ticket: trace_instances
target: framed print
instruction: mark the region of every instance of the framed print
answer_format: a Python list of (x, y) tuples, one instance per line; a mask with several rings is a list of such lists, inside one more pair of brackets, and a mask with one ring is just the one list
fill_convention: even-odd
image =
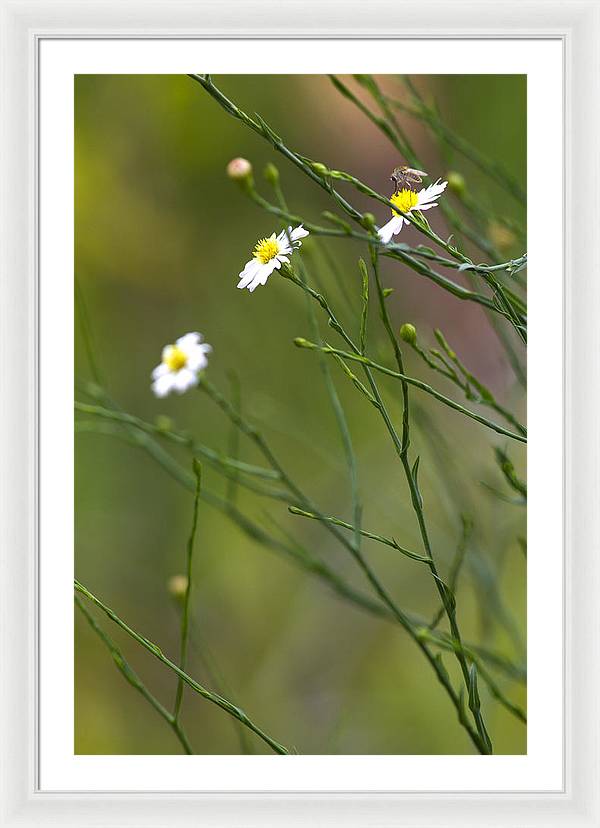
[(2, 661), (2, 825), (275, 825), (598, 826), (598, 773), (597, 442), (595, 431), (598, 225), (594, 41), (599, 29), (597, 4), (423, 4), (317, 5), (258, 3), (86, 4), (4, 2), (3, 13), (3, 336)]

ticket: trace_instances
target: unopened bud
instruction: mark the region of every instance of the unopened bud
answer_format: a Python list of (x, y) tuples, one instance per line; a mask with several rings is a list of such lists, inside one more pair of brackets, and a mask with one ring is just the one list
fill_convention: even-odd
[(458, 195), (464, 194), (466, 187), (466, 183), (463, 175), (458, 172), (454, 171), (450, 171), (447, 176), (448, 186), (449, 189)]
[(175, 574), (168, 579), (167, 588), (170, 595), (178, 602), (183, 602), (188, 588), (188, 579), (186, 575), (180, 574)]
[(361, 220), (361, 225), (369, 231), (375, 231), (375, 217), (371, 212), (367, 212), (362, 215)]
[(252, 174), (252, 164), (245, 158), (238, 157), (229, 162), (226, 169), (228, 177), (233, 180), (238, 181), (243, 181), (251, 178)]
[(326, 176), (329, 172), (328, 168), (323, 163), (319, 162), (313, 162), (311, 165), (313, 170), (319, 175)]
[(158, 430), (163, 431), (171, 431), (173, 428), (173, 421), (170, 416), (164, 415), (158, 415), (155, 419), (155, 425)]
[(265, 166), (263, 174), (266, 181), (273, 186), (277, 185), (279, 181), (279, 172), (276, 166), (271, 163), (269, 163)]
[(315, 344), (301, 337), (298, 337), (293, 340), (295, 346), (301, 348), (306, 348), (313, 349), (317, 347)]
[(409, 323), (406, 323), (401, 326), (400, 331), (400, 336), (402, 340), (410, 344), (415, 345), (417, 338), (417, 332), (415, 326)]

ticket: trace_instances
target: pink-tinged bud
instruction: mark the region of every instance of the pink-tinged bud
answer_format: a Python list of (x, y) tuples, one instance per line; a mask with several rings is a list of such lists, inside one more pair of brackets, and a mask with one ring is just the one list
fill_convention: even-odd
[(233, 180), (240, 181), (249, 178), (252, 174), (252, 165), (247, 159), (239, 157), (230, 161), (226, 168), (228, 177)]

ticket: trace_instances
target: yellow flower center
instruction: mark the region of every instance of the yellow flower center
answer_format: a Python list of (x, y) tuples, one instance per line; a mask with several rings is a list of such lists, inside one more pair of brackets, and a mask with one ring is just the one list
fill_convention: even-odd
[(398, 216), (402, 213), (408, 213), (418, 202), (418, 194), (410, 189), (404, 189), (390, 197), (390, 201), (396, 205), (401, 213), (397, 212), (396, 210), (392, 210), (392, 214)]
[(276, 239), (268, 238), (270, 239), (263, 238), (257, 243), (253, 252), (254, 257), (258, 259), (262, 264), (266, 264), (278, 254), (279, 250), (279, 246)]
[(176, 345), (171, 345), (163, 357), (163, 363), (168, 367), (171, 372), (176, 372), (185, 367), (187, 361), (187, 357), (183, 351)]

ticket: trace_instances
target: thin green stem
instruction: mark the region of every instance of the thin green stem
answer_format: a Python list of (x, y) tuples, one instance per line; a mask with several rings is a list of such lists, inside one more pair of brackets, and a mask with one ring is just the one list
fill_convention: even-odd
[[(476, 684), (476, 674), (469, 666), (462, 647), (461, 636), (458, 625), (454, 595), (440, 577), (435, 563), (426, 525), (422, 499), (418, 485), (417, 474), (419, 457), (412, 468), (408, 458), (408, 451), (410, 443), (410, 424), (408, 383), (402, 380), (403, 398), (403, 420), (402, 445), (400, 456), (411, 496), (412, 503), (419, 527), (425, 552), (429, 559), (428, 565), (446, 612), (453, 638), (457, 641), (459, 648), (456, 655), (462, 671), (465, 683), (469, 691), (469, 704), (479, 737), (479, 748), (484, 753), (492, 753), (492, 745), (486, 729), (479, 702)], [(404, 374), (403, 360), (401, 350), (390, 320), (379, 272), (377, 252), (371, 247), (371, 259), (379, 301), (382, 320), (394, 352), (400, 373)]]
[[(410, 559), (423, 563), (428, 563), (429, 559), (400, 546), (394, 538), (390, 538), (358, 528), (358, 531), (362, 536), (376, 541), (394, 549)], [(328, 516), (322, 516), (294, 507), (289, 507), (288, 510), (291, 514), (308, 518), (342, 527), (356, 533), (358, 527), (334, 517)]]
[(390, 369), (360, 354), (341, 350), (328, 345), (321, 346), (299, 337), (293, 341), (298, 347), (310, 349), (338, 356), (345, 360), (349, 360), (360, 363), (363, 367), (367, 367), (411, 385), (429, 394), (445, 405), (472, 419), (502, 435), (523, 443), (527, 442), (526, 435), (514, 433), (506, 429), (502, 426), (464, 407), (442, 394), (426, 383), (408, 375)]
[(98, 384), (102, 384), (102, 377), (95, 351), (93, 344), (92, 330), (82, 289), (78, 278), (75, 275), (75, 304), (77, 309), (80, 328), (89, 365), (93, 380)]
[[(321, 174), (315, 171), (315, 162), (289, 149), (278, 135), (257, 115), (257, 121), (251, 118), (221, 92), (213, 83), (210, 75), (191, 74), (190, 77), (201, 85), (222, 107), (227, 112), (266, 140), (296, 166), (315, 183), (330, 194), (341, 209), (354, 221), (362, 225), (363, 215), (333, 187), (333, 180), (340, 180), (349, 183), (360, 192), (396, 211), (398, 206), (355, 177), (342, 171), (326, 169), (325, 173)], [(462, 264), (473, 265), (471, 260), (435, 233), (424, 219), (410, 213), (401, 213), (404, 218), (426, 236), (444, 249), (454, 259)], [(513, 322), (513, 308), (509, 314), (506, 310), (495, 308)], [(519, 320), (519, 326), (523, 327), (523, 320)], [(491, 302), (491, 308), (496, 307)]]
[[(249, 538), (263, 547), (283, 555), (307, 572), (317, 577), (342, 599), (375, 616), (390, 620), (396, 620), (388, 606), (369, 597), (351, 586), (328, 566), (295, 541), (284, 542), (276, 538), (243, 514), (228, 502), (207, 491), (202, 491), (200, 498), (210, 506), (222, 512)], [(126, 424), (126, 432), (116, 432), (115, 436), (125, 439), (143, 450), (180, 485), (193, 492), (195, 488), (195, 478), (170, 456), (148, 432), (139, 430), (134, 425)], [(484, 660), (507, 677), (520, 682), (524, 681), (525, 671), (501, 654), (475, 644), (465, 644), (465, 650), (471, 658), (471, 653)], [(457, 644), (443, 634), (434, 631), (427, 636), (429, 642), (445, 651), (453, 651)], [(408, 612), (404, 614), (417, 635), (424, 636), (428, 622), (420, 616)], [(110, 402), (100, 390), (95, 387), (89, 391), (96, 398)]]
[[(459, 720), (470, 736), (477, 749), (482, 753), (489, 752), (479, 733), (473, 729), (466, 719), (461, 699), (454, 689), (448, 675), (439, 658), (434, 656), (424, 642), (420, 640), (405, 613), (399, 608), (381, 583), (356, 545), (345, 538), (333, 524), (326, 522), (322, 524), (346, 547), (378, 596), (388, 608), (398, 622), (406, 631), (421, 650), (434, 670), (438, 679), (445, 689), (456, 709)], [(317, 514), (322, 515), (291, 479), (279, 462), (260, 433), (235, 412), (229, 403), (223, 396), (203, 375), (199, 383), (199, 388), (204, 389), (219, 406), (259, 448), (271, 466), (279, 472), (282, 480), (298, 498), (304, 502), (306, 509)], [(316, 292), (306, 286), (311, 295)]]
[[(227, 451), (230, 459), (237, 463), (239, 460), (239, 453), (240, 449), (239, 442), (239, 430), (232, 425), (230, 429)], [(241, 411), (241, 394), (239, 378), (232, 372), (230, 376), (230, 381), (232, 404), (238, 411)], [(235, 470), (227, 482), (227, 499), (235, 504), (239, 483), (239, 472)]]
[(121, 651), (110, 637), (100, 626), (79, 597), (75, 595), (75, 601), (76, 605), (86, 619), (92, 629), (103, 642), (109, 651), (117, 668), (128, 682), (137, 690), (169, 725), (180, 742), (186, 754), (190, 755), (195, 754), (184, 730), (174, 717), (148, 689), (126, 660)]
[(100, 417), (133, 426), (143, 431), (162, 437), (169, 441), (187, 448), (194, 454), (198, 454), (215, 466), (228, 472), (242, 473), (262, 479), (276, 481), (280, 479), (278, 474), (273, 470), (239, 461), (235, 458), (221, 454), (198, 442), (190, 435), (158, 425), (147, 422), (130, 414), (96, 405), (92, 405), (79, 401), (75, 401), (74, 406), (75, 410), (81, 413)]
[[(455, 593), (459, 575), (464, 562), (473, 526), (472, 521), (463, 515), (461, 515), (462, 530), (460, 539), (449, 573), (447, 582), (450, 590), (453, 594)], [(443, 617), (445, 610), (443, 604), (436, 613), (429, 625), (429, 629), (435, 629)]]
[(291, 752), (271, 737), (250, 719), (244, 711), (223, 697), (205, 688), (167, 658), (158, 646), (132, 629), (109, 607), (94, 595), (75, 578), (74, 582), (75, 590), (83, 595), (106, 614), (109, 618), (145, 649), (153, 655), (170, 669), (198, 694), (208, 701), (219, 707), (231, 716), (237, 719), (263, 740), (276, 754), (287, 754)]
[(526, 195), (520, 184), (498, 163), (486, 157), (476, 148), (448, 127), (444, 123), (431, 108), (427, 106), (424, 100), (412, 82), (409, 76), (404, 76), (404, 82), (411, 93), (415, 102), (418, 106), (418, 110), (412, 110), (399, 102), (389, 98), (390, 104), (422, 120), (441, 135), (447, 143), (467, 158), (484, 173), (497, 182), (522, 205), (526, 205)]
[[(194, 499), (192, 525), (187, 544), (186, 565), (186, 576), (187, 580), (183, 603), (181, 618), (180, 653), (180, 667), (182, 671), (186, 670), (189, 633), (189, 613), (192, 584), (192, 568), (194, 547), (198, 518), (198, 509), (201, 490), (201, 465), (194, 457), (193, 467), (196, 483)], [(180, 675), (177, 685), (176, 696), (173, 715), (176, 722), (179, 720), (185, 684), (183, 679)]]
[[(489, 408), (497, 412), (523, 436), (527, 436), (527, 429), (516, 418), (512, 413), (498, 402), (491, 390), (472, 374), (449, 345), (441, 331), (437, 328), (434, 333), (446, 356), (457, 369), (459, 373), (453, 369), (439, 352), (432, 349), (433, 360), (417, 341), (410, 343), (413, 350), (435, 371), (441, 374), (455, 384), (465, 395), (467, 399)], [(435, 359), (439, 360), (441, 364), (436, 363)]]

